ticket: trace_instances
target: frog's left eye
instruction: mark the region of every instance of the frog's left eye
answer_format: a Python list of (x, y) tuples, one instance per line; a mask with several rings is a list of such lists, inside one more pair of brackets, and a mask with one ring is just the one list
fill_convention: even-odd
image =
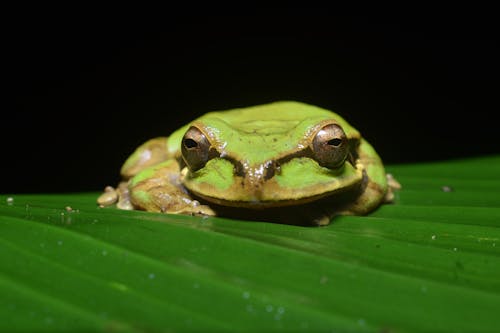
[(348, 152), (348, 141), (345, 133), (339, 125), (335, 124), (329, 124), (320, 129), (315, 136), (312, 145), (312, 149), (315, 160), (322, 166), (332, 169), (340, 167), (346, 159)]
[(204, 167), (209, 159), (210, 143), (206, 137), (198, 128), (194, 127), (190, 127), (183, 137), (181, 147), (182, 156), (184, 161), (188, 167), (192, 171), (196, 171)]

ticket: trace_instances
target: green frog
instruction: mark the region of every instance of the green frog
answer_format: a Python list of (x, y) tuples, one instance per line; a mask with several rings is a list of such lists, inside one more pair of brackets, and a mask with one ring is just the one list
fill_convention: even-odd
[(123, 180), (116, 189), (108, 187), (97, 201), (102, 206), (116, 205), (122, 209), (134, 209), (175, 214), (216, 216), (297, 224), (327, 225), (335, 215), (363, 215), (372, 211), (382, 203), (393, 201), (393, 190), (401, 187), (396, 181), (385, 173), (382, 161), (374, 149), (361, 135), (358, 131), (337, 114), (323, 108), (294, 101), (280, 101), (274, 103), (207, 113), (175, 131), (170, 136), (151, 139), (140, 146), (126, 161), (121, 170)]

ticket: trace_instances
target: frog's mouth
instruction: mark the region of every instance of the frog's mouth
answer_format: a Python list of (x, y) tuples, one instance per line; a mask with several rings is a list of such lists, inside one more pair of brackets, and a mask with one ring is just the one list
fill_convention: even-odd
[(326, 198), (330, 203), (343, 202), (345, 198), (355, 194), (358, 195), (363, 184), (362, 182), (356, 183), (349, 187), (345, 187), (337, 190), (323, 193), (312, 196), (294, 199), (287, 199), (287, 198), (272, 200), (266, 200), (256, 199), (245, 201), (247, 200), (230, 200), (223, 198), (219, 198), (194, 192), (189, 193), (196, 199), (211, 206), (215, 205), (219, 206), (218, 210), (220, 210), (224, 207), (231, 208), (256, 210), (260, 210), (274, 208), (286, 208), (292, 206), (307, 204), (320, 201)]
[[(354, 166), (348, 161), (341, 167), (334, 170), (320, 166), (317, 162), (308, 158), (302, 157), (292, 159), (276, 168), (275, 162), (248, 168), (243, 172), (234, 167), (232, 162), (221, 158), (210, 160), (202, 170), (195, 172), (189, 172), (186, 167), (182, 173), (182, 181), (188, 191), (194, 196), (204, 201), (224, 207), (235, 207), (253, 209), (265, 209), (275, 207), (281, 207), (294, 206), (314, 202), (326, 197), (340, 198), (343, 193), (357, 192), (366, 176), (361, 165)], [(266, 166), (275, 169), (271, 171), (266, 171)]]

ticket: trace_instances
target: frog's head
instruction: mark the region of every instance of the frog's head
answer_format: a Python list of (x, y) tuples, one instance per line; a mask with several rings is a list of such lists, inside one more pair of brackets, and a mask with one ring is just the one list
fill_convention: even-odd
[(184, 128), (177, 134), (180, 146), (179, 152), (183, 162), (182, 180), (186, 188), (192, 193), (206, 200), (220, 205), (255, 208), (284, 206), (307, 202), (351, 189), (359, 185), (363, 177), (362, 166), (356, 164), (356, 150), (359, 140), (359, 133), (336, 114), (313, 106), (294, 102), (281, 102), (251, 108), (239, 109), (222, 113), (210, 113), (196, 120)]

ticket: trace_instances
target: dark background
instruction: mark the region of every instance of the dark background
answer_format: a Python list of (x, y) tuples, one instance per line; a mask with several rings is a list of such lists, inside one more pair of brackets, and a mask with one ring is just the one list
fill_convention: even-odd
[(4, 38), (6, 101), (2, 119), (3, 178), (0, 193), (94, 191), (117, 182), (119, 169), (126, 157), (142, 142), (152, 137), (166, 135), (193, 118), (208, 111), (247, 106), (286, 99), (303, 101), (336, 111), (358, 129), (375, 147), (386, 163), (405, 163), (477, 156), (500, 153), (497, 136), (499, 54), (494, 21), (482, 17), (430, 18), (391, 20), (366, 17), (338, 17), (316, 13), (296, 11), (263, 15), (174, 16), (137, 21), (134, 17), (123, 19), (111, 15), (98, 18), (34, 14), (17, 18), (8, 28)]

